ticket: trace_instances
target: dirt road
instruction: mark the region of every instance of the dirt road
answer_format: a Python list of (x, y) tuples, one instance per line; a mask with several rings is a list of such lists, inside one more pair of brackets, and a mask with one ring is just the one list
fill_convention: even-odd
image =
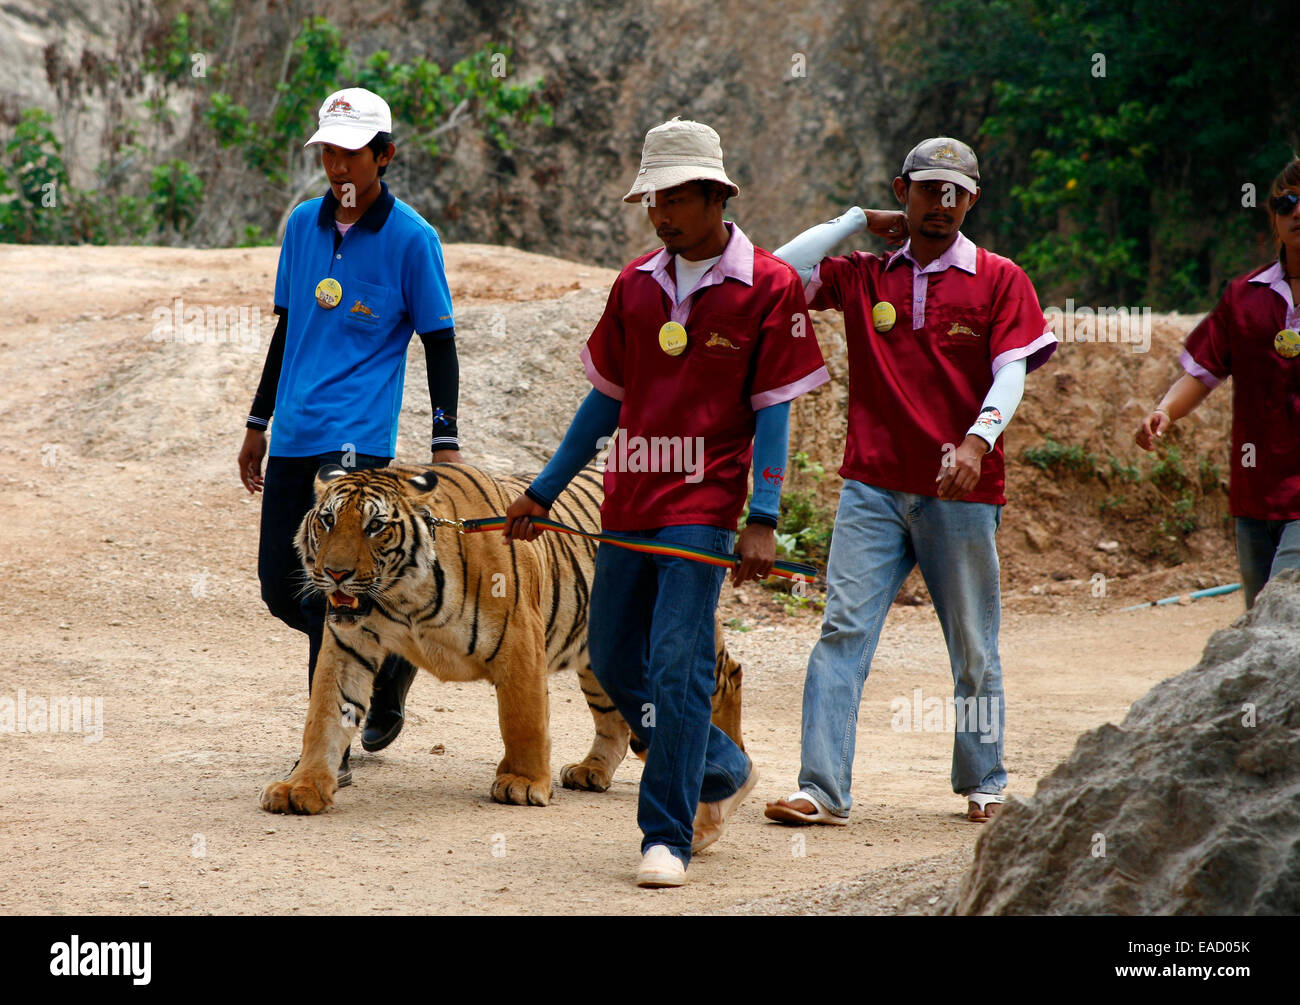
[[(746, 666), (744, 733), (763, 780), (722, 841), (694, 861), (684, 890), (649, 892), (633, 886), (639, 839), (635, 818), (639, 762), (626, 760), (607, 794), (558, 792), (546, 809), (496, 806), (486, 796), (500, 751), (494, 696), (486, 685), (452, 685), (423, 676), (411, 691), (409, 724), (398, 743), (380, 755), (354, 757), (356, 783), (320, 818), (273, 817), (257, 808), (259, 788), (287, 771), (297, 754), (306, 701), (305, 642), (270, 617), (259, 601), (254, 563), (259, 506), (236, 483), (235, 464), (244, 414), (262, 357), (229, 344), (184, 346), (150, 340), (151, 308), (215, 290), (260, 303), (274, 252), (183, 252), (154, 249), (0, 249), (0, 264), (45, 310), (20, 316), (0, 339), (6, 413), (16, 444), (0, 477), (0, 728), (5, 698), (86, 698), (88, 714), (102, 708), (102, 732), (0, 731), (0, 913), (264, 914), (381, 912), (499, 914), (806, 910), (794, 894), (865, 876), (881, 912), (925, 906), (927, 890), (959, 874), (979, 833), (948, 786), (950, 738), (936, 731), (894, 731), (891, 704), (951, 695), (947, 659), (932, 608), (894, 608), (861, 707), (852, 825), (796, 832), (765, 823), (760, 804), (795, 788), (802, 675), (819, 624), (815, 615), (787, 619), (754, 587), (724, 602), (729, 644)], [(1008, 699), (1007, 759), (1013, 793), (1029, 794), (1087, 728), (1119, 718), (1156, 681), (1194, 664), (1208, 635), (1240, 613), (1240, 596), (1126, 614), (1068, 596), (1009, 598), (1001, 640)], [(520, 255), (529, 283), (504, 282), (465, 298), (466, 328), (537, 294), (561, 335), (570, 298), (601, 298), (599, 269), (574, 282), (572, 267)], [(552, 679), (553, 770), (585, 753), (592, 725), (573, 676)], [(511, 415), (489, 393), (505, 378), (478, 365), (467, 338), (468, 396), (485, 429)], [(479, 448), (506, 463), (526, 464), (530, 456), (499, 435)], [(473, 248), (447, 256), (462, 288), (473, 287)], [(52, 295), (69, 270), (89, 275), (73, 295)], [(418, 420), (403, 428), (403, 457), (421, 448)]]

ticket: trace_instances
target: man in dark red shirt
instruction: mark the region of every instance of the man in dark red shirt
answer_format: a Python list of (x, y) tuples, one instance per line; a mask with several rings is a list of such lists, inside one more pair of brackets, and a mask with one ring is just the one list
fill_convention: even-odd
[(886, 613), (906, 577), (919, 564), (945, 633), (955, 685), (954, 791), (968, 798), (967, 817), (983, 822), (996, 812), (1007, 777), (1002, 761), (1004, 712), (997, 639), (1000, 616), (999, 564), (994, 539), (1005, 499), (1002, 433), (1021, 399), (1025, 373), (1044, 363), (1056, 346), (1030, 280), (1013, 262), (977, 247), (959, 231), (966, 213), (980, 196), (976, 155), (961, 141), (938, 136), (911, 150), (893, 187), (906, 216), (910, 239), (898, 252), (822, 258), (828, 249), (864, 222), (859, 209), (807, 232), (777, 252), (804, 275), (811, 308), (843, 311), (850, 364), (850, 400), (841, 496), (827, 568), (828, 594), (822, 634), (810, 658), (804, 693), (800, 791), (766, 806), (766, 816), (783, 823), (847, 824), (858, 705)]
[[(782, 470), (786, 460), (789, 401), (828, 380), (798, 277), (785, 263), (753, 245), (737, 225), (723, 221), (725, 202), (740, 191), (724, 172), (718, 134), (703, 124), (675, 119), (648, 132), (637, 181), (624, 201), (643, 202), (664, 248), (635, 258), (616, 278), (603, 315), (580, 355), (592, 388), (547, 468), (508, 510), (507, 536), (530, 540), (538, 533), (528, 518), (545, 515), (557, 494), (618, 430), (606, 464), (602, 528), (671, 549), (681, 545), (732, 554), (737, 519), (744, 507), (752, 452), (756, 470)], [(717, 840), (728, 815), (752, 788), (758, 775), (745, 753), (710, 721), (714, 665), (714, 615), (724, 570), (671, 554), (650, 554), (600, 544), (588, 618), (592, 670), (631, 728), (649, 748), (640, 787), (638, 820), (644, 835), (638, 881), (641, 886), (680, 886), (693, 853)], [(736, 549), (742, 558), (732, 582), (766, 577), (774, 561), (780, 480), (757, 480), (747, 524)]]
[(1233, 377), (1232, 462), (1230, 468), (1230, 509), (1235, 519), (1238, 560), (1248, 610), (1267, 581), (1282, 569), (1300, 567), (1300, 439), (1294, 434), (1300, 414), (1300, 159), (1293, 159), (1273, 181), (1268, 206), (1278, 253), (1276, 261), (1231, 281), (1216, 307), (1188, 335), (1180, 360), (1185, 372), (1144, 420), (1136, 435), (1137, 444), (1147, 450), (1229, 376)]

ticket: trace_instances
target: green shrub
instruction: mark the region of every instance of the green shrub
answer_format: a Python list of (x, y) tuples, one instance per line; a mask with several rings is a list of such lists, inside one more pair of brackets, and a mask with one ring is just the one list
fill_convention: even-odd
[(1160, 534), (1182, 538), (1198, 529), (1196, 510), (1196, 498), (1192, 489), (1188, 488), (1176, 499), (1160, 521)]
[(1203, 457), (1199, 459), (1198, 468), (1200, 486), (1202, 493), (1209, 493), (1219, 488), (1222, 480), (1222, 472), (1219, 466), (1209, 461), (1208, 458)]
[(53, 118), (42, 109), (28, 108), (22, 112), (14, 133), (4, 150), (7, 163), (4, 168), (5, 182), (0, 191), (0, 223), (6, 240), (28, 243), (64, 243), (73, 240), (72, 211), (73, 194), (69, 189), (67, 171), (62, 156), (62, 147), (51, 128)]
[(1126, 465), (1110, 454), (1108, 460), (1110, 471), (1112, 478), (1122, 483), (1133, 484), (1141, 481), (1141, 472), (1137, 464)]
[(1041, 446), (1026, 448), (1022, 453), (1022, 459), (1044, 471), (1072, 471), (1086, 479), (1093, 475), (1096, 464), (1096, 457), (1079, 445), (1067, 445), (1059, 443), (1048, 436)]
[(1190, 481), (1188, 474), (1182, 463), (1181, 452), (1177, 446), (1170, 446), (1163, 455), (1153, 464), (1149, 477), (1152, 484), (1163, 491), (1178, 492), (1188, 486)]
[(204, 193), (204, 183), (188, 162), (178, 159), (172, 159), (154, 168), (151, 176), (150, 203), (158, 231), (170, 227), (177, 232), (182, 232), (193, 223)]

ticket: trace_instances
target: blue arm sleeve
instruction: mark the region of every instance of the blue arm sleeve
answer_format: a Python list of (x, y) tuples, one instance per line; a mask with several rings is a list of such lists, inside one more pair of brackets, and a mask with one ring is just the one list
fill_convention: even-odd
[(616, 429), (621, 411), (621, 402), (593, 389), (579, 407), (559, 447), (543, 470), (525, 491), (529, 498), (548, 509), (574, 476), (595, 457), (601, 446), (600, 440), (610, 435)]
[(748, 522), (761, 523), (775, 528), (778, 524), (781, 491), (784, 478), (788, 450), (790, 402), (786, 401), (757, 411), (753, 455), (754, 489), (750, 505)]

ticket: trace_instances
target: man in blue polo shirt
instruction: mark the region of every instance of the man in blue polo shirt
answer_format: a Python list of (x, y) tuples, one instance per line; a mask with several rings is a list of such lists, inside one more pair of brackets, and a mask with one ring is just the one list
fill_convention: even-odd
[[(262, 596), (272, 614), (309, 637), (309, 689), (324, 631), (325, 604), (318, 594), (302, 595), (301, 565), (293, 545), (294, 534), (313, 501), (315, 473), (326, 462), (354, 468), (384, 467), (394, 456), (408, 345), (414, 330), (425, 346), (433, 420), (432, 461), (459, 461), (457, 422), (458, 374), (451, 303), (438, 234), (417, 212), (391, 195), (380, 177), (395, 154), (389, 108), (381, 97), (358, 87), (332, 93), (320, 107), (319, 128), (306, 145), (319, 145), (330, 192), (295, 208), (285, 231), (274, 290), (277, 323), (239, 457), (240, 478), (250, 492), (263, 491), (258, 567)], [(401, 732), (405, 696), (416, 671), (410, 663), (393, 655), (381, 667), (362, 740), (365, 750), (383, 749)], [(275, 419), (265, 477), (261, 473), (272, 413)], [(346, 753), (339, 771), (339, 786), (352, 782)]]

